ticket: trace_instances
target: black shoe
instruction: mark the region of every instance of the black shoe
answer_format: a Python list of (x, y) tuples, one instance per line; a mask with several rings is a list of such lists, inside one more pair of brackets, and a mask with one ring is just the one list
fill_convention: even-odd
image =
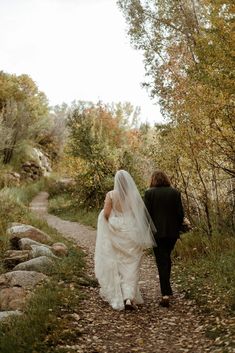
[(159, 303), (160, 306), (164, 307), (169, 308), (170, 304), (169, 296), (163, 296), (160, 302)]

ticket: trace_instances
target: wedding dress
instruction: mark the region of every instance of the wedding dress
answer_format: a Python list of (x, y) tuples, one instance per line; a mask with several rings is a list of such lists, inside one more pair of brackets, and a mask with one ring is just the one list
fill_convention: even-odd
[(141, 295), (138, 283), (139, 279), (139, 272), (144, 248), (151, 247), (154, 243), (154, 239), (152, 235), (153, 226), (134, 182), (130, 175), (125, 171), (118, 171), (115, 178), (114, 190), (109, 192), (106, 197), (110, 198), (112, 202), (112, 209), (108, 221), (104, 214), (104, 209), (100, 213), (98, 219), (97, 234), (95, 254), (95, 274), (100, 286), (100, 294), (102, 298), (110, 304), (113, 309), (120, 310), (124, 309), (124, 300), (129, 299), (138, 304), (144, 303)]

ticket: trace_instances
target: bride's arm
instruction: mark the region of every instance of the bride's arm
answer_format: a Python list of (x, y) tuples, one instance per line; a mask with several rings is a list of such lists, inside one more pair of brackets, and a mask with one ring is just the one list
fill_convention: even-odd
[(106, 196), (104, 204), (104, 215), (107, 220), (108, 220), (112, 209), (112, 201), (110, 196), (108, 192), (106, 195)]

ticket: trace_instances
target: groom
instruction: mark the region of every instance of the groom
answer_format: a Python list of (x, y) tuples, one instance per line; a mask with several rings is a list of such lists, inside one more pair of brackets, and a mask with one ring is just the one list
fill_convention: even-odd
[(169, 296), (173, 295), (170, 283), (171, 265), (171, 253), (179, 236), (180, 228), (183, 222), (184, 214), (180, 193), (175, 188), (171, 187), (170, 181), (167, 175), (162, 170), (157, 170), (152, 174), (150, 188), (145, 193), (144, 199), (146, 207), (152, 219), (157, 231), (155, 237), (157, 246), (154, 248), (154, 252), (158, 269), (159, 275), (162, 298), (159, 304), (165, 307), (169, 307)]

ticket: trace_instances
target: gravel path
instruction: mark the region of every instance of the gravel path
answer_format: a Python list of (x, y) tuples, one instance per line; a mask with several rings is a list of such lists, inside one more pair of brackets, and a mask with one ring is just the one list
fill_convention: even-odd
[[(176, 295), (174, 301), (169, 309), (159, 307), (158, 303), (160, 296), (156, 266), (152, 256), (146, 255), (143, 260), (140, 279), (140, 284), (145, 303), (137, 311), (131, 312), (118, 312), (113, 310), (99, 298), (99, 289), (91, 287), (83, 287), (87, 297), (81, 302), (78, 325), (82, 334), (78, 335), (76, 345), (70, 346), (64, 346), (66, 352), (97, 353), (129, 353), (133, 352), (148, 353), (204, 353), (208, 352), (215, 353), (222, 353), (222, 350), (218, 350), (209, 339), (205, 336), (203, 322), (203, 318), (192, 301), (184, 299), (182, 295), (176, 291)], [(87, 255), (86, 259), (88, 271), (88, 275), (94, 277), (94, 265), (93, 261), (96, 233), (92, 228), (86, 227), (78, 223), (63, 220), (47, 213), (47, 203), (48, 193), (42, 192), (34, 198), (31, 204), (31, 209), (39, 215), (46, 219), (49, 225), (55, 228), (67, 238), (72, 240), (80, 246)]]

